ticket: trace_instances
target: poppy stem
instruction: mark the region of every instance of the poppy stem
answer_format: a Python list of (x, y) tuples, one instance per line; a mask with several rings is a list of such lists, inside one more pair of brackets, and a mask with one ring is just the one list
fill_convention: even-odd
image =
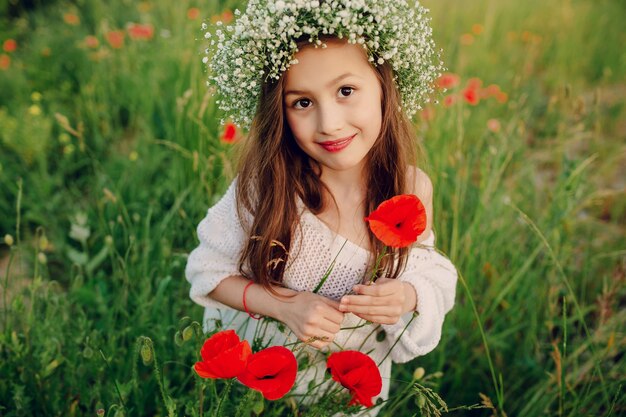
[(376, 275), (382, 259), (386, 254), (387, 250), (387, 246), (385, 244), (382, 251), (377, 258), (375, 266), (372, 272), (368, 285), (370, 285), (375, 282)]
[(400, 340), (405, 332), (412, 322), (417, 316), (417, 313), (413, 313), (411, 318), (407, 324), (405, 326), (400, 334), (397, 338), (394, 343), (388, 351), (386, 355), (379, 361), (378, 366), (380, 367), (381, 365), (395, 347), (396, 345)]
[(256, 392), (255, 390), (249, 389), (248, 391), (240, 402), (238, 408), (237, 406), (235, 417), (241, 417), (246, 415), (246, 411), (249, 412), (250, 404)]
[(226, 385), (220, 396), (219, 402), (218, 403), (216, 412), (215, 416), (220, 416), (221, 407), (225, 396), (226, 398), (228, 395), (234, 379), (230, 378), (226, 383)]

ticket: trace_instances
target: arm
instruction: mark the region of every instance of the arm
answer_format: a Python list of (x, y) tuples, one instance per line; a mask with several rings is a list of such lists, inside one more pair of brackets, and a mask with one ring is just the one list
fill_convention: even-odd
[[(299, 339), (319, 349), (331, 343), (339, 331), (344, 315), (338, 311), (338, 302), (310, 292), (298, 292), (290, 289), (277, 286), (271, 286), (279, 295), (272, 294), (260, 284), (251, 284), (246, 293), (246, 304), (249, 311), (273, 318), (286, 324)], [(229, 276), (221, 281), (209, 295), (213, 299), (232, 308), (244, 311), (243, 300), (243, 292), (245, 287), (250, 281), (242, 276)]]
[[(245, 241), (247, 237), (236, 213), (236, 179), (221, 200), (209, 210), (206, 216), (197, 227), (199, 244), (189, 255), (185, 272), (187, 280), (191, 283), (190, 296), (193, 301), (205, 307), (223, 309), (231, 308), (243, 311), (243, 289), (249, 281), (239, 274), (238, 260)], [(282, 296), (296, 295), (292, 297), (277, 297), (268, 292), (261, 285), (253, 284), (246, 293), (246, 302), (250, 311), (274, 318), (286, 324), (300, 340), (306, 341), (312, 338), (327, 338), (310, 343), (314, 347), (320, 348), (330, 343), (339, 329), (343, 316), (337, 309), (338, 302), (307, 292), (299, 293), (283, 287), (272, 287)]]
[[(394, 279), (381, 278), (376, 281), (376, 285), (358, 285), (353, 288), (354, 292), (358, 296), (346, 296), (341, 299), (340, 311), (351, 312), (366, 320), (382, 324), (396, 324), (405, 313), (416, 311), (417, 303), (416, 288), (410, 283)], [(417, 240), (418, 245), (432, 238), (433, 210), (433, 185), (428, 175), (418, 168), (410, 167), (408, 182), (413, 185), (410, 192), (418, 196), (425, 208), (427, 223), (425, 229)]]
[(395, 344), (390, 357), (396, 362), (404, 362), (432, 350), (439, 342), (445, 314), (451, 309), (454, 303), (457, 272), (450, 260), (438, 253), (434, 247), (435, 241), (434, 233), (431, 229), (433, 215), (432, 202), (433, 189), (431, 180), (421, 171), (416, 169), (416, 194), (420, 197), (426, 209), (428, 222), (426, 229), (418, 239), (419, 246), (414, 247), (410, 252), (406, 270), (396, 280), (380, 279), (373, 286), (361, 285), (355, 287), (356, 295), (347, 296), (342, 299), (340, 310), (346, 312), (350, 311), (362, 318), (381, 324), (387, 334), (386, 342), (390, 348)]

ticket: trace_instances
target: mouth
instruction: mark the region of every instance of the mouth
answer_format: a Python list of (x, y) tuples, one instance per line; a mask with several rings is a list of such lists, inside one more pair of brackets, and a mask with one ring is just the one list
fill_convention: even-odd
[(319, 143), (318, 144), (328, 152), (338, 152), (342, 150), (348, 146), (356, 135), (356, 133), (351, 136), (336, 140), (331, 141), (327, 141)]

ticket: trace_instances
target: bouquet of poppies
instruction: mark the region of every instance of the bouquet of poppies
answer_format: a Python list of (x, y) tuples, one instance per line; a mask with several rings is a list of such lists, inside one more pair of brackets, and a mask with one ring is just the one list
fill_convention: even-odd
[(267, 400), (275, 400), (284, 396), (292, 387), (295, 381), (297, 370), (297, 362), (293, 353), (288, 349), (282, 346), (273, 346), (253, 353), (247, 340), (241, 341), (234, 330), (225, 330), (217, 333), (205, 341), (200, 353), (203, 360), (194, 364), (194, 369), (199, 376), (205, 378), (237, 379), (249, 388), (259, 391)]
[[(205, 341), (200, 353), (203, 360), (194, 365), (195, 372), (202, 378), (238, 380), (244, 385), (259, 392), (268, 400), (278, 400), (290, 391), (295, 381), (297, 372), (297, 362), (293, 352), (282, 346), (273, 346), (253, 353), (247, 341), (241, 341), (234, 330), (226, 330), (216, 333)], [(349, 390), (352, 395), (349, 405), (359, 404), (368, 407), (372, 406), (372, 398), (380, 393), (382, 382), (377, 366), (369, 356), (357, 351), (341, 351), (330, 354), (327, 361), (327, 368), (333, 379)]]
[[(293, 352), (298, 350), (297, 346), (291, 350), (283, 346), (271, 346), (254, 353), (246, 340), (242, 341), (233, 330), (225, 330), (217, 333), (205, 341), (200, 353), (203, 360), (194, 365), (195, 372), (202, 378), (221, 379), (228, 379), (230, 384), (234, 378), (252, 390), (260, 392), (266, 400), (279, 400), (290, 391), (295, 383), (298, 370), (298, 361)], [(377, 260), (370, 280), (372, 284), (380, 263), (388, 247), (406, 247), (414, 243), (426, 227), (426, 210), (416, 195), (399, 195), (383, 202), (365, 220), (374, 234), (385, 246)], [(345, 388), (350, 394), (349, 406), (373, 407), (373, 398), (381, 393), (382, 381), (378, 365), (370, 356), (357, 350), (341, 350), (327, 355), (325, 368), (333, 380), (340, 384), (339, 390), (332, 390), (332, 386), (327, 389), (326, 396), (337, 394)], [(315, 290), (320, 289), (332, 270), (333, 263)]]

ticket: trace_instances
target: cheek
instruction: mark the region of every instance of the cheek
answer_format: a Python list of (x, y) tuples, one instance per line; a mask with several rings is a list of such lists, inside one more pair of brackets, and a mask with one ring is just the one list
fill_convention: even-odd
[(307, 118), (302, 117), (293, 115), (291, 112), (286, 112), (286, 116), (287, 122), (291, 130), (297, 141), (307, 139), (308, 136), (310, 136), (310, 129), (309, 125), (310, 123)]
[(370, 134), (374, 134), (377, 136), (382, 124), (382, 112), (380, 103), (380, 99), (376, 96), (372, 96), (369, 100), (365, 101), (359, 110), (354, 114), (358, 118), (358, 122), (362, 127), (363, 129), (368, 130)]

